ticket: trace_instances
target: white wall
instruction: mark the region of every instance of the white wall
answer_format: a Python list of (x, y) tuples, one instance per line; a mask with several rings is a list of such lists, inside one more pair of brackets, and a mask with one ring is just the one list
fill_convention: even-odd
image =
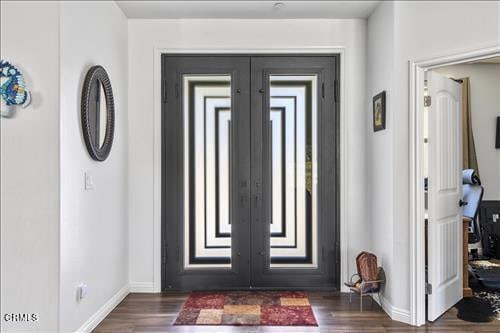
[[(102, 306), (122, 289), (128, 287), (128, 239), (127, 194), (127, 148), (128, 144), (127, 131), (128, 104), (127, 95), (127, 19), (114, 2), (61, 2), (61, 23), (60, 27), (61, 53), (61, 260), (60, 327), (62, 331), (75, 331)], [(94, 65), (102, 65), (109, 75), (113, 90), (115, 106), (115, 129), (113, 146), (108, 158), (102, 163), (91, 159), (86, 149), (82, 134), (80, 116), (81, 89), (87, 70)], [(89, 295), (81, 301), (77, 300), (77, 287), (81, 282), (89, 286)], [(84, 190), (84, 175), (86, 171), (93, 177), (94, 190)]]
[[(394, 182), (393, 178), (394, 166), (387, 162), (393, 160), (394, 145), (392, 141), (394, 130), (393, 110), (394, 92), (393, 81), (394, 73), (394, 4), (390, 2), (382, 2), (368, 20), (367, 65), (367, 78), (366, 83), (367, 99), (365, 109), (367, 118), (365, 130), (367, 134), (366, 149), (368, 161), (366, 191), (370, 220), (372, 224), (372, 236), (373, 250), (380, 260), (379, 264), (383, 267), (388, 281), (392, 281), (393, 273), (394, 247), (393, 243), (394, 231), (394, 222), (392, 214), (388, 213), (394, 210)], [(372, 97), (383, 91), (386, 91), (386, 130), (373, 132), (373, 114)], [(391, 304), (393, 296), (392, 284), (388, 283), (382, 293), (386, 310), (391, 313), (390, 305), (387, 309), (387, 303)]]
[[(1, 58), (10, 61), (24, 73), (27, 88), (32, 91), (32, 104), (24, 109), (19, 108), (14, 118), (0, 118), (1, 160), (1, 291), (2, 331), (56, 331), (58, 326), (59, 262), (59, 68), (59, 39), (46, 36), (57, 36), (59, 30), (58, 3), (22, 2), (11, 2), (1, 1)], [(36, 313), (39, 318), (39, 322), (6, 322), (3, 315), (7, 313)]]
[[(381, 169), (393, 170), (392, 182), (393, 212), (387, 212), (387, 223), (383, 223), (382, 227), (392, 228), (394, 258), (391, 264), (392, 277), (387, 283), (394, 292), (391, 301), (393, 307), (401, 314), (410, 310), (410, 275), (409, 203), (410, 197), (409, 188), (409, 98), (408, 94), (409, 84), (409, 61), (435, 57), (473, 50), (500, 44), (500, 2), (446, 2), (401, 1), (393, 3), (393, 14), (384, 8), (388, 4), (380, 4), (373, 15), (381, 14), (380, 20), (394, 21), (393, 40), (389, 38), (380, 39), (381, 43), (370, 55), (383, 55), (385, 48), (393, 48), (393, 75), (384, 77), (381, 85), (392, 86), (391, 113), (392, 127), (388, 133), (393, 152), (392, 159), (374, 155), (368, 161), (368, 165), (377, 164)], [(386, 189), (373, 188), (372, 198), (386, 194)], [(373, 33), (377, 35), (383, 34), (383, 30)]]
[(483, 200), (500, 200), (500, 150), (495, 148), (496, 128), (496, 120), (500, 115), (500, 64), (493, 64), (477, 63), (473, 64), (465, 64), (449, 66), (434, 70), (448, 77), (457, 78), (470, 77), (471, 110), (472, 124), (479, 169), (484, 192)]
[[(395, 178), (394, 182), (395, 190), (394, 214), (395, 228), (395, 253), (399, 254), (396, 258), (395, 266), (399, 274), (395, 277), (395, 290), (410, 290), (409, 285), (410, 260), (409, 245), (409, 134), (408, 91), (409, 87), (408, 68), (408, 61), (456, 53), (500, 44), (500, 37), (499, 2), (434, 2), (430, 3), (414, 1), (416, 2), (396, 2), (396, 44), (395, 67), (397, 75), (395, 79), (396, 96), (395, 103), (395, 134), (394, 138), (395, 150)], [(399, 308), (409, 309), (409, 293), (397, 293), (394, 304)]]
[(130, 271), (131, 287), (140, 286), (142, 290), (153, 290), (153, 239), (161, 236), (154, 233), (153, 184), (160, 179), (153, 179), (154, 151), (153, 153), (154, 106), (153, 82), (154, 76), (153, 56), (155, 48), (178, 49), (207, 49), (211, 50), (250, 49), (260, 48), (265, 49), (337, 46), (345, 47), (345, 87), (346, 91), (345, 106), (346, 128), (348, 147), (347, 173), (346, 186), (348, 193), (346, 200), (347, 235), (348, 259), (348, 268), (346, 273), (355, 271), (354, 257), (360, 250), (371, 249), (371, 222), (367, 215), (364, 186), (365, 180), (365, 136), (366, 130), (365, 85), (366, 20), (129, 20), (129, 190), (130, 242)]

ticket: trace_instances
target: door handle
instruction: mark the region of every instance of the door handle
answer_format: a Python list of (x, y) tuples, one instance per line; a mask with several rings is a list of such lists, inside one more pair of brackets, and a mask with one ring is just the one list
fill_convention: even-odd
[(459, 203), (459, 207), (462, 207), (468, 205), (468, 202), (466, 202), (462, 200), (460, 200)]

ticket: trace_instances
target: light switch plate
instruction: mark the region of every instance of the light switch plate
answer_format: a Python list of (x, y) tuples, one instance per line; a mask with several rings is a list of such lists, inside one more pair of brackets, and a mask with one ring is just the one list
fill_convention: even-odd
[(88, 294), (89, 290), (87, 285), (83, 283), (81, 283), (78, 287), (78, 296), (80, 300), (86, 298)]
[(88, 172), (85, 172), (84, 176), (85, 178), (85, 183), (84, 187), (86, 191), (95, 189), (94, 188), (94, 184), (92, 175)]

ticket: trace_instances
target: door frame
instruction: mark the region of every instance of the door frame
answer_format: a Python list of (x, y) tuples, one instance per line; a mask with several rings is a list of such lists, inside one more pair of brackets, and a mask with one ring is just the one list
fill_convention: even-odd
[(410, 325), (420, 326), (426, 323), (425, 288), (425, 254), (424, 189), (422, 185), (423, 173), (423, 145), (424, 141), (423, 128), (423, 112), (419, 112), (424, 109), (424, 88), (425, 72), (435, 68), (470, 62), (500, 56), (500, 45), (485, 48), (465, 51), (458, 53), (453, 53), (439, 57), (409, 61), (409, 117), (410, 139), (409, 145), (410, 161), (410, 256)]
[[(340, 245), (340, 281), (347, 281), (349, 277), (347, 253), (348, 255), (348, 218), (346, 206), (348, 196), (348, 189), (346, 182), (348, 175), (347, 163), (348, 159), (348, 141), (347, 128), (345, 70), (346, 66), (345, 47), (331, 46), (323, 47), (286, 48), (216, 49), (183, 49), (154, 47), (154, 60), (153, 64), (154, 72), (153, 84), (154, 104), (153, 140), (153, 222), (154, 226), (153, 239), (153, 283), (152, 290), (145, 285), (143, 289), (150, 292), (161, 292), (161, 286), (162, 278), (161, 273), (162, 262), (161, 258), (162, 248), (162, 235), (161, 231), (162, 223), (161, 211), (162, 207), (162, 181), (161, 177), (162, 149), (162, 97), (162, 54), (191, 54), (195, 55), (206, 54), (220, 55), (229, 54), (266, 54), (270, 55), (289, 54), (320, 55), (332, 54), (339, 55), (340, 61), (340, 138), (340, 159), (339, 163), (340, 169), (340, 187), (339, 191), (340, 197)], [(345, 292), (345, 287), (341, 286), (341, 290)]]

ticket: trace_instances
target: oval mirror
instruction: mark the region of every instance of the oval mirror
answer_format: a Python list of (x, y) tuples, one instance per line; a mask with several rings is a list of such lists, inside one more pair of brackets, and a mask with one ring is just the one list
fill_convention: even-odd
[(103, 87), (102, 83), (98, 85), (99, 87), (99, 103), (98, 116), (99, 126), (96, 126), (99, 128), (99, 132), (98, 139), (95, 141), (98, 142), (99, 148), (102, 148), (104, 141), (106, 131), (107, 119), (107, 111), (105, 95), (104, 87)]
[(81, 107), (83, 135), (90, 156), (95, 160), (100, 161), (104, 161), (109, 154), (112, 145), (114, 132), (114, 103), (112, 90), (109, 78), (103, 67), (99, 66), (93, 66), (87, 73), (83, 87)]

